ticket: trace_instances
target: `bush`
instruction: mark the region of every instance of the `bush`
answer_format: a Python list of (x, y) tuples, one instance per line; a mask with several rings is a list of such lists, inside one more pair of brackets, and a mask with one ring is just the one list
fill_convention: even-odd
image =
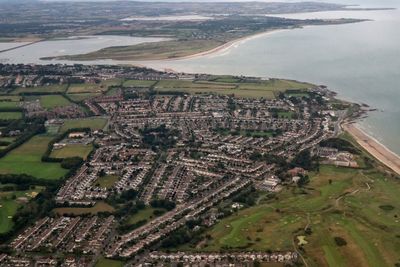
[(344, 238), (340, 237), (334, 237), (334, 240), (337, 246), (346, 246), (347, 244), (346, 240)]
[(79, 168), (79, 166), (83, 163), (83, 159), (79, 157), (69, 157), (71, 158), (66, 158), (61, 161), (61, 167), (65, 169), (75, 169)]

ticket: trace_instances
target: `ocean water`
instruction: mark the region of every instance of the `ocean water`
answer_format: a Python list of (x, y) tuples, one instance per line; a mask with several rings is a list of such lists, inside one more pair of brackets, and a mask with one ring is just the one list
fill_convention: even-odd
[[(365, 22), (341, 25), (305, 27), (301, 29), (278, 31), (256, 37), (246, 41), (240, 42), (229, 48), (214, 54), (201, 57), (183, 60), (162, 62), (148, 62), (143, 64), (159, 69), (170, 68), (178, 71), (244, 75), (289, 78), (326, 85), (332, 90), (338, 92), (340, 98), (351, 101), (368, 104), (372, 108), (377, 108), (376, 112), (370, 112), (367, 119), (362, 120), (359, 124), (362, 129), (399, 155), (400, 153), (400, 10), (385, 10), (383, 11), (358, 11), (322, 12), (284, 15), (280, 16), (305, 19), (310, 18), (361, 18), (373, 20)], [(400, 1), (364, 1), (360, 3), (362, 7), (391, 7), (400, 8)], [(349, 1), (341, 1), (349, 4)]]

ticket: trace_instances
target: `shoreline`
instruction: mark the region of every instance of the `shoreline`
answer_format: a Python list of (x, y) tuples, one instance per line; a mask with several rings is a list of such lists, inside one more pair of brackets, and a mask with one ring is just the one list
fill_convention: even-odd
[(268, 30), (263, 32), (257, 33), (247, 36), (242, 37), (238, 39), (235, 39), (216, 47), (209, 50), (181, 57), (166, 59), (155, 60), (151, 60), (137, 61), (140, 62), (164, 62), (175, 61), (191, 59), (210, 55), (223, 51), (231, 49), (233, 47), (238, 44), (266, 35), (283, 31), (290, 30), (292, 29), (271, 29), (273, 30)]
[(393, 152), (374, 138), (366, 133), (361, 129), (354, 124), (356, 123), (343, 123), (342, 126), (343, 130), (347, 131), (356, 141), (356, 142), (376, 159), (393, 171), (400, 176), (400, 156)]

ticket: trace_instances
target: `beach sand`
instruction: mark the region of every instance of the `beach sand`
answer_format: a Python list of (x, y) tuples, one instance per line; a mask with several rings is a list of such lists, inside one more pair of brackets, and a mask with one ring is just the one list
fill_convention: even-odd
[(353, 123), (347, 123), (342, 125), (343, 129), (345, 130), (353, 136), (359, 145), (360, 145), (374, 157), (396, 173), (400, 175), (400, 157), (391, 151), (375, 139), (364, 132), (360, 129)]

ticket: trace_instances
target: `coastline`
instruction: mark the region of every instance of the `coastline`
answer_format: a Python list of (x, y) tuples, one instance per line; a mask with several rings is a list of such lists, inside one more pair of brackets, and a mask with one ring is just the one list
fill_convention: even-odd
[(377, 140), (366, 133), (358, 127), (353, 123), (343, 123), (342, 126), (343, 130), (347, 131), (356, 141), (356, 142), (375, 158), (400, 176), (400, 156), (391, 151)]
[(261, 32), (230, 41), (219, 46), (206, 51), (201, 52), (186, 56), (174, 58), (165, 59), (157, 60), (151, 60), (139, 61), (142, 62), (153, 62), (158, 61), (162, 62), (175, 61), (191, 59), (205, 56), (215, 54), (215, 53), (231, 49), (231, 48), (240, 43), (244, 42), (266, 35), (283, 31), (290, 30), (292, 29), (272, 29), (274, 30), (269, 30), (262, 32)]

